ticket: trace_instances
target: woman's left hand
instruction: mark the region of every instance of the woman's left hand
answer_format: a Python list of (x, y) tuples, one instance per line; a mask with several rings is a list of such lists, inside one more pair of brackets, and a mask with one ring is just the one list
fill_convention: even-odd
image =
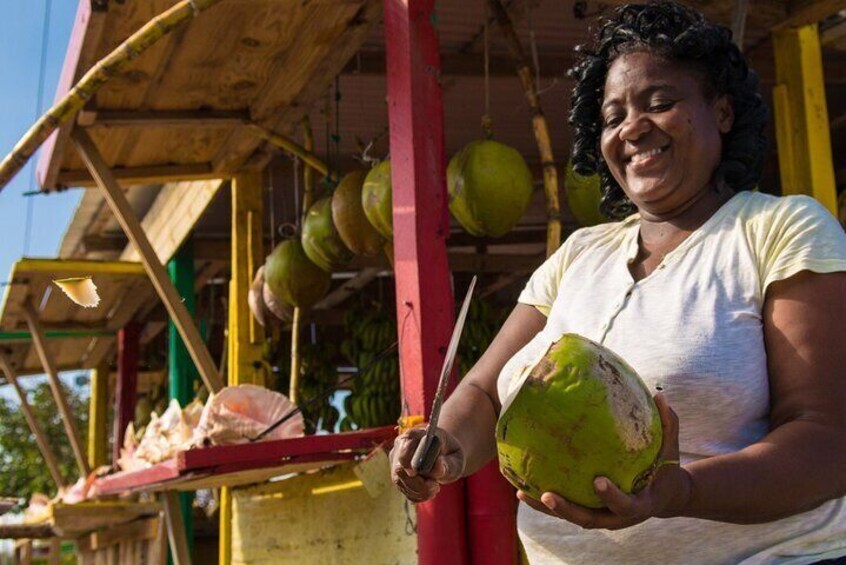
[(533, 499), (523, 492), (518, 490), (517, 498), (539, 511), (566, 520), (586, 529), (602, 529), (617, 530), (635, 525), (653, 517), (670, 517), (679, 515), (689, 501), (691, 494), (691, 477), (679, 464), (679, 434), (678, 417), (667, 403), (663, 395), (659, 394), (654, 397), (662, 420), (663, 442), (660, 458), (664, 463), (659, 468), (653, 481), (639, 493), (630, 495), (624, 493), (606, 477), (597, 477), (594, 481), (595, 491), (608, 508), (594, 509), (575, 504), (552, 492), (544, 492), (540, 500)]

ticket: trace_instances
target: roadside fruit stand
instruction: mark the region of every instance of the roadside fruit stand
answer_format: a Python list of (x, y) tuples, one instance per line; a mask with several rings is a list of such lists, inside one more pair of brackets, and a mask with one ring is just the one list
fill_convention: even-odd
[[(434, 501), (411, 506), (389, 482), (386, 451), (399, 431), (426, 421), (455, 315), (455, 294), (475, 275), (481, 279), (457, 361), (462, 375), (487, 346), (527, 277), (576, 227), (597, 223), (598, 182), (576, 175), (568, 164), (567, 100), (573, 47), (587, 38), (591, 19), (621, 2), (508, 1), (365, 0), (81, 0), (54, 106), (0, 165), (0, 187), (41, 147), (37, 175), (42, 191), (84, 190), (57, 259), (22, 259), (14, 268), (0, 314), (0, 371), (27, 403), (18, 378), (46, 372), (85, 486), (81, 501), (54, 501), (42, 517), (4, 536), (76, 539), (80, 563), (107, 553), (122, 563), (162, 563), (166, 544), (174, 563), (517, 563), (514, 492), (493, 463), (465, 481), (446, 486)], [(846, 172), (835, 169), (846, 148), (828, 135), (846, 125), (843, 43), (844, 2), (766, 2), (750, 11), (744, 2), (713, 0), (696, 6), (735, 30), (773, 101), (775, 143), (761, 186), (788, 193), (809, 192), (837, 214), (837, 187), (846, 183)], [(64, 411), (59, 370), (93, 370), (87, 451)], [(98, 306), (86, 309), (60, 293), (54, 280), (91, 279), (101, 296)], [(27, 419), (58, 487), (68, 487), (34, 418)], [(82, 520), (101, 511), (102, 522)]]

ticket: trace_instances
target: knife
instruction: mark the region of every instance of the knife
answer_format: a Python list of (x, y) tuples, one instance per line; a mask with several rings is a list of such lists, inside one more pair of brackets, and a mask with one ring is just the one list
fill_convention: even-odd
[(429, 474), (440, 451), (440, 441), (435, 433), (448, 382), (452, 369), (458, 346), (477, 278), (475, 275), (470, 284), (454, 327), (442, 368), (428, 423), (426, 434), (417, 447), (411, 462), (412, 468), (419, 474), (425, 475)]

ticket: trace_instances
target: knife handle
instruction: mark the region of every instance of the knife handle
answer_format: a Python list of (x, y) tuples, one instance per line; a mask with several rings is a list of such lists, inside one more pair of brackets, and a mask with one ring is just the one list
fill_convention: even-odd
[(415, 472), (421, 475), (428, 475), (431, 471), (437, 458), (440, 453), (440, 440), (435, 434), (428, 438), (424, 437), (418, 445), (412, 458), (411, 465)]

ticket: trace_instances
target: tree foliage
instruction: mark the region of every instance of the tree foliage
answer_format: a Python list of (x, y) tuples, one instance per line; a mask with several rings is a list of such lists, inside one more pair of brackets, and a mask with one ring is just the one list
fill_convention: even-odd
[[(0, 496), (9, 496), (29, 499), (33, 493), (40, 492), (53, 496), (58, 492), (33, 435), (28, 426), (16, 395), (10, 395), (14, 398), (0, 397)], [(72, 449), (64, 428), (59, 411), (46, 382), (27, 388), (28, 402), (51, 447), (61, 472), (67, 483), (71, 484), (77, 480), (78, 473)], [(69, 407), (74, 417), (82, 446), (86, 445), (87, 427), (87, 402), (69, 387), (64, 386)]]

